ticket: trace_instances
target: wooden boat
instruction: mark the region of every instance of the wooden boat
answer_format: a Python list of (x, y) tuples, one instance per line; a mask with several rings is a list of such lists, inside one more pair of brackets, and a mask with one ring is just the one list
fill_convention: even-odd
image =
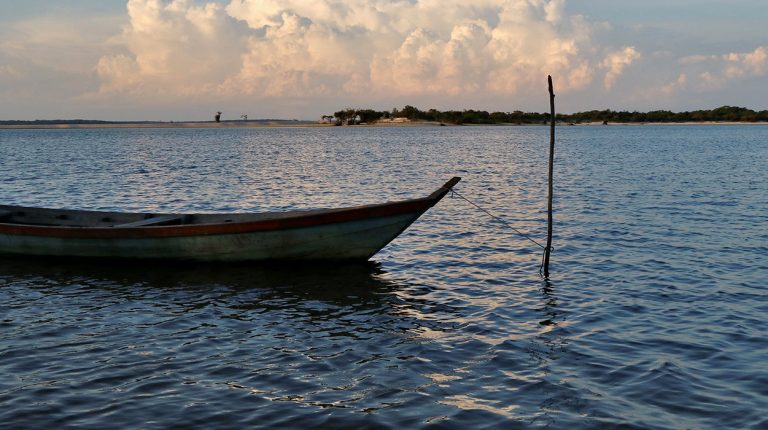
[(176, 214), (130, 213), (50, 209), (0, 205), (0, 254), (32, 256), (217, 261), (368, 259), (400, 234), (427, 210), (441, 200), (461, 178), (455, 177), (427, 197), (380, 204), (344, 208), (263, 213), (215, 214)]

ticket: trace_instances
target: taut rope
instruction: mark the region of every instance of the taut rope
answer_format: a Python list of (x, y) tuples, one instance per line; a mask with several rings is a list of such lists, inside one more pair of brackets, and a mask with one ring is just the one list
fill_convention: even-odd
[[(452, 196), (454, 195), (464, 200), (479, 210), (483, 212), (498, 222), (511, 229), (518, 234), (544, 250), (540, 267), (540, 273), (542, 273), (544, 262), (544, 257), (546, 253), (547, 247), (543, 245), (518, 229), (502, 218), (492, 213), (469, 199), (453, 189), (451, 189)], [(554, 250), (554, 248), (550, 246), (550, 252)]]

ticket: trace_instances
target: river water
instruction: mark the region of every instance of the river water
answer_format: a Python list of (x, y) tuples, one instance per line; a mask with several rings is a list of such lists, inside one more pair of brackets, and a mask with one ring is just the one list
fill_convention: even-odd
[[(768, 126), (654, 126), (558, 127), (555, 174), (555, 232), (550, 281), (538, 275), (542, 249), (459, 198), (448, 196), (367, 264), (217, 265), (162, 265), (1, 259), (0, 270), (0, 425), (6, 428), (435, 428), (543, 428), (768, 429), (768, 294)], [(3, 204), (136, 211), (252, 211), (345, 206), (424, 196), (455, 175), (464, 177), (455, 190), (539, 241), (544, 241), (548, 127), (520, 127), (0, 130), (0, 200)]]

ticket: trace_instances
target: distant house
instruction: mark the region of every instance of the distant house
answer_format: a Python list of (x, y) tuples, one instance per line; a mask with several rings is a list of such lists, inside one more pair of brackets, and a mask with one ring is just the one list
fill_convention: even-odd
[(392, 117), (390, 118), (382, 118), (377, 121), (377, 122), (382, 123), (407, 123), (411, 121), (407, 118), (403, 117)]

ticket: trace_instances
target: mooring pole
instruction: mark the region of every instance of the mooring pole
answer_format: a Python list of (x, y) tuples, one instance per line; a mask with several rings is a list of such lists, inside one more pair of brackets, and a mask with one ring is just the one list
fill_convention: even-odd
[(543, 273), (545, 278), (549, 278), (549, 266), (552, 241), (553, 219), (553, 173), (554, 155), (555, 133), (555, 107), (554, 100), (555, 96), (553, 90), (552, 77), (548, 75), (548, 87), (550, 98), (551, 115), (550, 128), (549, 170), (548, 177), (548, 216), (547, 239), (546, 246), (544, 253)]

